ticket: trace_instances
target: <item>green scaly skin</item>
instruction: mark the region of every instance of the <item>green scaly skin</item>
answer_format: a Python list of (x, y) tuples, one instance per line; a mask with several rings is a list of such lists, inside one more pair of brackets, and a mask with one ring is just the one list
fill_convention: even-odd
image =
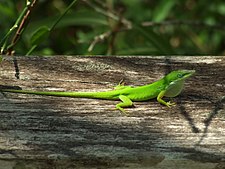
[(175, 105), (175, 103), (167, 102), (162, 99), (164, 97), (175, 97), (180, 94), (183, 88), (184, 81), (195, 73), (195, 70), (176, 70), (168, 74), (159, 80), (153, 83), (147, 85), (135, 87), (125, 86), (121, 83), (113, 90), (101, 92), (56, 92), (34, 91), (21, 90), (7, 89), (1, 89), (1, 92), (8, 92), (15, 93), (30, 94), (39, 95), (52, 96), (63, 97), (86, 98), (98, 99), (115, 100), (121, 100), (121, 102), (116, 105), (116, 108), (125, 113), (124, 107), (130, 107), (133, 105), (133, 101), (146, 101), (151, 99), (156, 98), (158, 102), (169, 107)]

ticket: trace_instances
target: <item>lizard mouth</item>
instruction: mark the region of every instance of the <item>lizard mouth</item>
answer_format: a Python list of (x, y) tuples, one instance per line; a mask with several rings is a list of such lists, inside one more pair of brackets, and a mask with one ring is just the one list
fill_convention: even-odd
[(196, 71), (194, 70), (186, 70), (182, 71), (185, 72), (184, 77), (185, 78), (187, 78), (193, 75)]

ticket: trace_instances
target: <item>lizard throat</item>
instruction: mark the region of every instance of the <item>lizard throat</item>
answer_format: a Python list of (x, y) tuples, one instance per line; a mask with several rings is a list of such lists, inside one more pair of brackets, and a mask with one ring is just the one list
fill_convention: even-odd
[(173, 82), (167, 87), (167, 90), (165, 94), (166, 97), (175, 97), (180, 94), (183, 88), (184, 82), (184, 80), (179, 80), (181, 81)]

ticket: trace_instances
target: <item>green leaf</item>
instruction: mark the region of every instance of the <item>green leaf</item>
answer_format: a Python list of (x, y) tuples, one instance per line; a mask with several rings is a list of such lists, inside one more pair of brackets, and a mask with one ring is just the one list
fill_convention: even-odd
[(169, 1), (171, 0), (163, 0), (161, 1), (160, 2), (157, 7), (154, 11), (153, 14), (154, 12), (153, 16), (154, 14), (153, 19), (153, 21), (158, 22), (162, 21), (167, 17), (169, 16), (169, 13), (173, 12), (171, 11), (174, 6), (175, 6), (177, 1), (175, 0)]
[(41, 26), (43, 27), (39, 27), (33, 34), (31, 38), (31, 44), (32, 46), (37, 45), (38, 45), (42, 42), (48, 37), (49, 33), (49, 28), (45, 26)]
[[(56, 28), (61, 29), (70, 26), (82, 26), (95, 27), (103, 26), (108, 27), (107, 19), (103, 16), (93, 11), (87, 10), (79, 10), (75, 12), (71, 12), (64, 16), (60, 22), (56, 25)], [(43, 25), (44, 25), (50, 28), (55, 21), (61, 16), (59, 15), (55, 15), (57, 16), (52, 16), (41, 19), (42, 20), (32, 22), (29, 27), (29, 30), (26, 30), (28, 36), (30, 36), (31, 33), (32, 35), (32, 32)]]
[(146, 28), (137, 26), (138, 25), (133, 25), (134, 28), (142, 34), (142, 35), (146, 40), (148, 42), (161, 52), (161, 55), (168, 54), (168, 53), (173, 54), (175, 54), (175, 52), (171, 46), (170, 45), (168, 41), (166, 41), (163, 37), (156, 33), (150, 28)]

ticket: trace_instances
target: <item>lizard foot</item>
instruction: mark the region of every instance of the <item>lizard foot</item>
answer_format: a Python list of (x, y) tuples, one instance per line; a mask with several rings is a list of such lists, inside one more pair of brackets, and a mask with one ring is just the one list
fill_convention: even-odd
[(176, 106), (176, 104), (177, 103), (173, 102), (168, 101), (170, 102), (166, 102), (166, 106), (170, 108), (172, 106)]

